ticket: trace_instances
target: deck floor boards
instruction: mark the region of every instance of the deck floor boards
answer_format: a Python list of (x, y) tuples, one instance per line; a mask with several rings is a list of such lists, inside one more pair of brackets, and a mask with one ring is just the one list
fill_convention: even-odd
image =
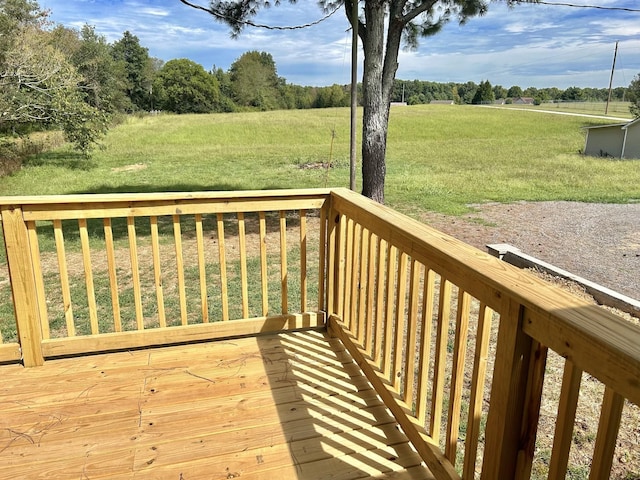
[(180, 480), (245, 478), (260, 479), (336, 479), (379, 478), (403, 480), (432, 478), (367, 380), (337, 339), (329, 339), (325, 332), (310, 331), (55, 360), (50, 360), (42, 367), (27, 369), (17, 365), (1, 365), (0, 408), (0, 479), (169, 479)]

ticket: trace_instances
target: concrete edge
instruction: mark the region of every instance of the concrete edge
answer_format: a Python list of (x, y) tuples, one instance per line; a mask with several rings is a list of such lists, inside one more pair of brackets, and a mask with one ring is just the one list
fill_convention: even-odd
[(523, 253), (520, 249), (508, 244), (491, 244), (486, 246), (490, 254), (520, 268), (533, 268), (566, 279), (570, 280), (583, 286), (586, 292), (592, 296), (600, 304), (610, 306), (640, 318), (640, 301), (639, 301), (586, 279), (529, 255)]

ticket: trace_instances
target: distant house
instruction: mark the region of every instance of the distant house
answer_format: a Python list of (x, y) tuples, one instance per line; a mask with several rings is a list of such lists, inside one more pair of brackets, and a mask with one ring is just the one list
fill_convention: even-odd
[(584, 127), (587, 133), (586, 137), (584, 153), (590, 156), (603, 156), (617, 158), (623, 158), (636, 159), (640, 158), (640, 117), (627, 123), (622, 123), (589, 127)]
[(435, 105), (439, 104), (440, 105), (453, 105), (455, 101), (451, 100), (432, 100), (431, 99), (430, 104)]
[(512, 99), (512, 103), (514, 104), (527, 105), (533, 105), (534, 103), (534, 98), (530, 97), (516, 97)]

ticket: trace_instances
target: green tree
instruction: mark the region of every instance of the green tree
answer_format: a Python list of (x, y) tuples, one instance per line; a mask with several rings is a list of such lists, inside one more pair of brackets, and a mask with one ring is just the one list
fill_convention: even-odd
[(188, 59), (177, 59), (168, 61), (156, 76), (154, 83), (154, 96), (158, 99), (157, 107), (163, 110), (167, 110), (177, 113), (206, 113), (217, 111), (220, 103), (220, 92), (217, 80), (215, 76), (205, 71), (202, 66)]
[(0, 66), (0, 129), (19, 131), (21, 127), (34, 125), (42, 127), (57, 126), (63, 130), (68, 140), (74, 143), (76, 148), (86, 154), (106, 131), (108, 118), (104, 113), (84, 102), (79, 87), (82, 78), (63, 53), (52, 45), (50, 33), (30, 24), (17, 30), (12, 40), (12, 47), (5, 51)]
[(138, 37), (132, 34), (128, 31), (125, 31), (122, 38), (114, 43), (112, 47), (112, 54), (115, 60), (123, 63), (126, 74), (126, 92), (130, 102), (128, 110), (151, 110), (151, 91), (154, 73), (154, 65), (153, 61), (149, 56), (147, 48), (141, 46)]
[[(417, 47), (419, 37), (426, 37), (437, 33), (450, 20), (456, 18), (462, 23), (473, 16), (485, 14), (490, 0), (366, 0), (355, 5), (363, 8), (354, 15), (354, 0), (320, 0), (320, 4), (327, 12), (343, 6), (348, 20), (353, 27), (356, 23), (364, 54), (362, 90), (363, 118), (362, 151), (362, 164), (363, 194), (379, 202), (384, 202), (384, 186), (386, 174), (386, 146), (391, 97), (398, 64), (399, 50), (403, 40), (411, 47)], [(235, 35), (239, 34), (248, 19), (257, 14), (261, 7), (272, 5), (269, 0), (210, 0), (210, 8), (206, 9), (187, 0), (179, 0), (184, 4), (195, 8), (208, 10), (216, 19), (230, 25)], [(519, 0), (505, 0), (510, 5), (518, 4)], [(522, 0), (535, 3), (537, 0)]]
[(507, 96), (510, 98), (518, 98), (523, 96), (524, 94), (522, 89), (520, 86), (514, 85), (516, 86), (512, 86), (508, 89)]
[(508, 95), (508, 90), (502, 86), (501, 85), (497, 85), (493, 87), (493, 90), (495, 99), (505, 99)]
[(261, 110), (272, 110), (280, 107), (280, 80), (277, 75), (276, 66), (271, 54), (265, 52), (251, 51), (245, 53), (231, 65), (230, 70), (231, 91), (235, 103), (240, 106), (257, 108)]
[(629, 101), (631, 102), (630, 111), (634, 118), (640, 118), (640, 73), (634, 77), (629, 86), (627, 93)]
[(482, 82), (481, 82), (473, 98), (472, 103), (475, 104), (489, 104), (494, 102), (495, 96), (490, 82), (487, 80)]

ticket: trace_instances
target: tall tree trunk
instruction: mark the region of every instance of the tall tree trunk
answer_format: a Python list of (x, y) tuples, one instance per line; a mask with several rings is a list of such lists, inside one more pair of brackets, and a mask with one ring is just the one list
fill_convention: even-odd
[(362, 177), (363, 183), (362, 194), (380, 203), (384, 203), (384, 194), (386, 170), (386, 149), (391, 93), (397, 67), (397, 58), (403, 26), (391, 12), (391, 21), (386, 42), (384, 41), (385, 31), (385, 2), (367, 0), (365, 7), (366, 28), (361, 35), (364, 53), (363, 90), (363, 126), (362, 149)]

